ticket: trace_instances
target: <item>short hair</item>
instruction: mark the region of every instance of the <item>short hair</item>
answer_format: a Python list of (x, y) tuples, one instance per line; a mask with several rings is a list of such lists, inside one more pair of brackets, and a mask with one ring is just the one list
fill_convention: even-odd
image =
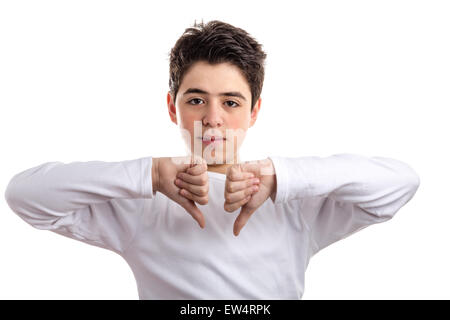
[(182, 35), (176, 42), (169, 54), (170, 62), (170, 69), (169, 88), (175, 102), (176, 97), (184, 76), (191, 66), (198, 61), (205, 61), (211, 64), (215, 64), (224, 62), (228, 62), (239, 68), (247, 81), (251, 90), (251, 110), (253, 110), (254, 105), (261, 94), (264, 80), (264, 69), (266, 54), (259, 43), (244, 30), (221, 21), (213, 20), (204, 25), (203, 20), (199, 23), (195, 22), (193, 26), (186, 29)]

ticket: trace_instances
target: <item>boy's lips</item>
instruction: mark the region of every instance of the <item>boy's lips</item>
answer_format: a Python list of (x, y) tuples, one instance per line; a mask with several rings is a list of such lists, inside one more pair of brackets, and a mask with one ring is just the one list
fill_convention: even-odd
[(207, 141), (211, 142), (212, 140), (212, 142), (222, 140), (226, 140), (226, 138), (222, 136), (203, 136), (203, 139), (202, 137), (198, 137), (198, 138), (204, 140), (202, 141)]
[(203, 144), (205, 145), (214, 144), (218, 144), (223, 142), (223, 141), (227, 139), (223, 137), (211, 136), (205, 136), (202, 138), (203, 137), (198, 137), (198, 139), (201, 139)]

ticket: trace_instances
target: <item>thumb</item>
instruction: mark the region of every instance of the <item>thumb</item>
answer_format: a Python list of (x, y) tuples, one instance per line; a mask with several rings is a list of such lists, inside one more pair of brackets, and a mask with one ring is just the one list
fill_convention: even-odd
[(205, 222), (203, 214), (197, 206), (194, 201), (183, 197), (184, 201), (184, 205), (183, 206), (186, 210), (197, 222), (202, 229), (205, 227)]
[(238, 216), (235, 221), (233, 228), (233, 232), (235, 236), (238, 236), (241, 230), (246, 224), (255, 210), (250, 208), (248, 204), (248, 203), (241, 207), (241, 210)]

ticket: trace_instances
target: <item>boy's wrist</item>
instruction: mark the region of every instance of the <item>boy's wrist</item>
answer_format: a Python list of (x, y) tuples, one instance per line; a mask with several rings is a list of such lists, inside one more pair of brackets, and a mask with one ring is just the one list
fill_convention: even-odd
[(152, 161), (152, 185), (153, 193), (155, 193), (159, 191), (159, 158), (154, 158), (153, 156)]

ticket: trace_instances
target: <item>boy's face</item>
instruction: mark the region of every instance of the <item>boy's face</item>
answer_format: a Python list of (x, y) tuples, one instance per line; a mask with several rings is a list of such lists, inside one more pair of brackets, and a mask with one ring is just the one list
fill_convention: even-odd
[[(258, 98), (251, 113), (251, 93), (249, 85), (239, 68), (228, 62), (212, 65), (202, 60), (192, 65), (190, 69), (186, 72), (178, 91), (175, 103), (170, 93), (166, 94), (169, 112), (172, 122), (180, 125), (182, 135), (190, 153), (204, 158), (209, 165), (231, 164), (239, 162), (239, 149), (245, 137), (247, 129), (255, 123), (262, 99)], [(211, 136), (215, 138), (214, 142), (210, 144)]]

